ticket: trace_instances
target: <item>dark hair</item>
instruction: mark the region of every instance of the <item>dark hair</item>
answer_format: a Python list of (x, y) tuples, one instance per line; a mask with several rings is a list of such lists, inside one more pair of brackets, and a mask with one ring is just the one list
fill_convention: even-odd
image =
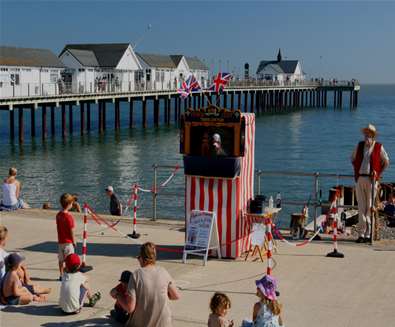
[(212, 312), (213, 313), (217, 313), (218, 309), (223, 308), (227, 308), (228, 310), (231, 306), (231, 302), (229, 298), (226, 294), (220, 292), (216, 292), (213, 296), (210, 301), (210, 308)]
[(67, 208), (68, 205), (72, 204), (75, 200), (74, 196), (68, 193), (65, 193), (61, 195), (60, 199), (60, 203), (63, 209)]

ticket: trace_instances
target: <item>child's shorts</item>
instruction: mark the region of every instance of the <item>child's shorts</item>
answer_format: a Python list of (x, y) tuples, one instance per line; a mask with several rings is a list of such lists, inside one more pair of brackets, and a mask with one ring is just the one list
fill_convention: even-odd
[(74, 253), (75, 252), (73, 244), (69, 243), (58, 244), (58, 256), (59, 262), (64, 262), (66, 257), (69, 255)]

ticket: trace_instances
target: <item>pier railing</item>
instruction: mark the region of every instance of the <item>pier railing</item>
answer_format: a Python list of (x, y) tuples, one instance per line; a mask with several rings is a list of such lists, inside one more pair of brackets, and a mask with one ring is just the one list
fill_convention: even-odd
[[(59, 81), (51, 83), (30, 83), (0, 82), (0, 99), (8, 99), (25, 97), (44, 97), (68, 95), (99, 95), (117, 93), (129, 93), (147, 91), (162, 91), (177, 92), (177, 86), (175, 83), (155, 82), (121, 81), (111, 81), (81, 82), (74, 83), (68, 82)], [(347, 81), (325, 80), (313, 79), (315, 80), (292, 81), (278, 81), (256, 80), (232, 80), (226, 88), (230, 91), (234, 89), (269, 88), (274, 87), (284, 87), (288, 88), (309, 87), (315, 88), (320, 87), (351, 87), (359, 84), (356, 80)]]

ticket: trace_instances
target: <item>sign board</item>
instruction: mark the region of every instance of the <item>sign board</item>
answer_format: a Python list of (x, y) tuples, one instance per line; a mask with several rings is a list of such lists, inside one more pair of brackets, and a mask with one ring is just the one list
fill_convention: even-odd
[(257, 246), (262, 247), (264, 244), (265, 239), (266, 227), (264, 224), (260, 223), (254, 223), (252, 227), (251, 245), (253, 246)]
[(221, 257), (219, 239), (216, 217), (215, 213), (207, 211), (192, 210), (189, 219), (187, 222), (186, 235), (186, 241), (183, 253), (183, 262), (186, 263), (187, 255), (190, 254), (204, 257), (204, 265), (206, 265), (209, 250), (216, 250), (219, 259)]

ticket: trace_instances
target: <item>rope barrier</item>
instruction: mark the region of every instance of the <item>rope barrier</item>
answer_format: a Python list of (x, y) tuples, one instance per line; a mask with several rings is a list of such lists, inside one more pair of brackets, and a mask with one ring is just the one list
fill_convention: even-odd
[(83, 236), (82, 255), (82, 262), (80, 270), (84, 272), (85, 272), (89, 271), (93, 269), (91, 266), (87, 266), (86, 264), (87, 246), (87, 235), (88, 215), (88, 208), (86, 204), (84, 204), (84, 208), (83, 227)]
[(272, 224), (271, 216), (270, 214), (268, 218), (265, 218), (266, 232), (266, 236), (268, 244), (268, 248), (266, 253), (267, 257), (267, 275), (271, 275), (273, 268), (272, 256), (273, 246)]
[(333, 223), (333, 238), (334, 250), (326, 255), (327, 257), (344, 258), (344, 254), (339, 252), (338, 253), (337, 235), (337, 226), (338, 222), (336, 218)]
[(133, 197), (134, 201), (133, 214), (133, 230), (132, 234), (128, 234), (129, 237), (136, 239), (140, 237), (140, 234), (137, 233), (137, 207), (138, 191), (138, 187), (136, 183), (133, 187)]
[(295, 247), (301, 247), (308, 244), (321, 232), (321, 228), (319, 228), (313, 236), (306, 240), (302, 242), (298, 243), (293, 243), (288, 241), (281, 233), (276, 227), (274, 223), (273, 225), (273, 229), (275, 233), (279, 238), (280, 240), (288, 245)]

